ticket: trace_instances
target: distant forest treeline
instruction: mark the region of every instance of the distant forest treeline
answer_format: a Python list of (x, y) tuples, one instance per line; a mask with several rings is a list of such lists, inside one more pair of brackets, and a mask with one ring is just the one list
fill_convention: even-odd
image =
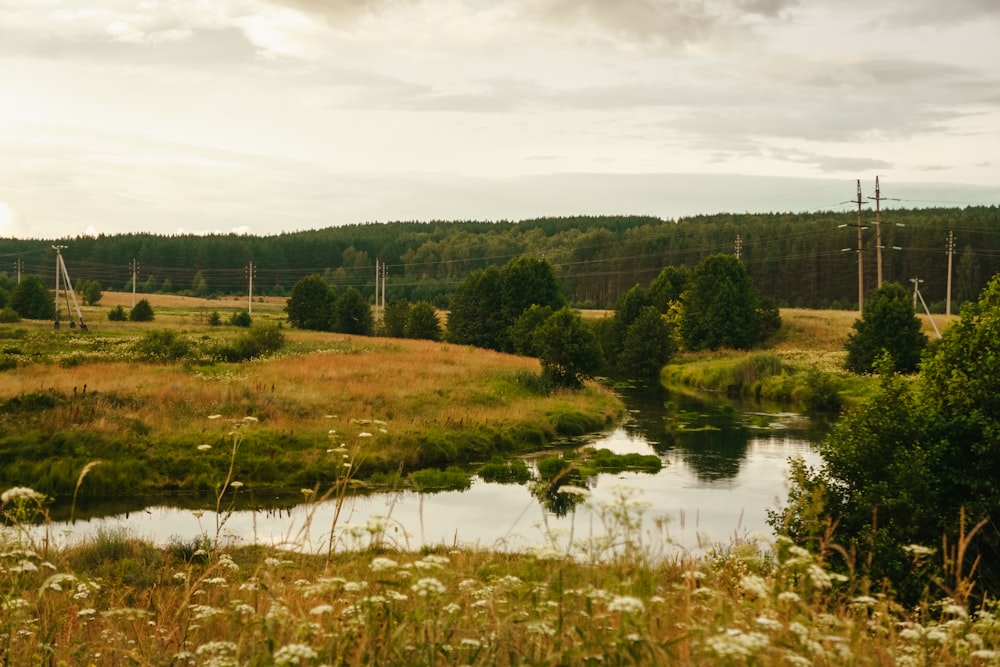
[[(611, 308), (621, 293), (638, 284), (645, 286), (667, 265), (695, 266), (707, 254), (738, 252), (761, 293), (785, 307), (856, 308), (858, 291), (857, 212), (726, 214), (687, 217), (675, 221), (643, 216), (567, 217), (495, 222), (466, 221), (369, 223), (267, 236), (232, 235), (170, 236), (143, 233), (53, 240), (0, 239), (0, 271), (12, 276), (19, 260), (24, 274), (37, 274), (55, 286), (55, 244), (59, 244), (72, 281), (95, 280), (108, 290), (131, 290), (132, 260), (137, 262), (137, 291), (206, 295), (247, 294), (250, 262), (254, 268), (254, 294), (284, 295), (302, 277), (317, 272), (340, 291), (352, 286), (374, 299), (377, 259), (387, 265), (386, 299), (425, 300), (446, 308), (451, 292), (471, 271), (525, 254), (546, 259), (554, 268), (573, 306)], [(1000, 207), (980, 207), (899, 209), (882, 211), (883, 278), (911, 286), (910, 280), (918, 277), (923, 298), (937, 310), (943, 310), (947, 287), (949, 233), (953, 234), (952, 308), (975, 298), (991, 276), (1000, 271)], [(865, 293), (877, 286), (875, 212), (863, 212), (863, 261)]]

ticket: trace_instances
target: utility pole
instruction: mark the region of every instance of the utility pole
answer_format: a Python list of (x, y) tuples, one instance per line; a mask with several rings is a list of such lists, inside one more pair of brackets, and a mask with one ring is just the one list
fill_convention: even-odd
[(17, 278), (17, 284), (21, 284), (21, 278), (23, 267), (23, 262), (20, 258), (15, 261), (15, 267)]
[(877, 287), (881, 287), (883, 282), (883, 270), (882, 251), (883, 247), (881, 235), (881, 226), (880, 201), (889, 199), (896, 200), (895, 198), (887, 198), (881, 197), (880, 192), (879, 177), (876, 175), (875, 186), (875, 196), (867, 198), (874, 200), (876, 204), (876, 217), (875, 221), (876, 231), (877, 276)]
[(253, 282), (254, 272), (255, 274), (255, 268), (251, 259), (247, 271), (246, 269), (249, 282), (248, 293), (248, 314), (252, 315)]
[(951, 313), (952, 274), (952, 270), (954, 247), (954, 236), (953, 231), (949, 231), (947, 242), (948, 263), (946, 297), (946, 315), (950, 317)]
[(860, 183), (860, 178), (857, 181), (857, 230), (858, 248), (857, 252), (858, 270), (858, 290), (859, 312), (863, 312), (863, 261), (862, 218), (862, 193)]
[(922, 279), (914, 278), (909, 279), (914, 285), (914, 310), (916, 310), (917, 301), (918, 297), (929, 320), (939, 340), (942, 337), (940, 332), (919, 289), (918, 284), (924, 282)]
[(385, 298), (385, 289), (387, 276), (388, 272), (386, 263), (382, 261), (381, 265), (381, 286), (382, 294), (381, 292), (382, 315), (384, 320)]
[(59, 302), (60, 284), (61, 262), (61, 249), (64, 249), (68, 246), (56, 245), (51, 246), (56, 252), (56, 266), (55, 289), (55, 305), (54, 328), (56, 330), (60, 329), (59, 313), (60, 307)]
[(735, 255), (737, 260), (741, 261), (742, 241), (741, 235), (737, 234), (735, 242)]
[(131, 270), (132, 282), (132, 307), (134, 308), (136, 304), (136, 296), (137, 274), (138, 265), (137, 261), (134, 257), (130, 265)]

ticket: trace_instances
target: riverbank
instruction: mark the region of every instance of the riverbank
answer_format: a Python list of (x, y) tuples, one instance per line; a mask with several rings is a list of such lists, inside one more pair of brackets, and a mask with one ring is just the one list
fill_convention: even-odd
[[(844, 369), (846, 354), (844, 347), (858, 316), (857, 311), (822, 311), (799, 309), (781, 309), (782, 328), (765, 349), (748, 352), (729, 350), (682, 353), (661, 371), (661, 383), (670, 389), (719, 393), (792, 406), (805, 412), (836, 414), (842, 409), (856, 406), (867, 400), (876, 389), (875, 377), (852, 374)], [(935, 322), (942, 331), (956, 316), (949, 320), (942, 315), (935, 315)], [(933, 326), (925, 317), (921, 319), (924, 333), (934, 337)]]
[[(169, 330), (201, 360), (136, 362), (136, 345), (160, 326), (153, 324), (95, 328), (86, 333), (32, 323), (0, 328), (0, 340), (19, 362), (3, 373), (0, 401), (0, 487), (30, 485), (49, 496), (126, 496), (166, 490), (195, 492), (211, 497), (227, 478), (258, 489), (327, 487), (342, 478), (348, 462), (354, 480), (453, 464), (484, 462), (494, 457), (539, 449), (555, 439), (602, 430), (617, 422), (624, 408), (611, 391), (592, 383), (580, 392), (546, 392), (540, 382), (538, 360), (448, 344), (282, 330), (286, 342), (281, 351), (265, 359), (230, 364), (195, 353), (201, 348), (239, 336), (239, 328), (189, 325)], [(97, 463), (78, 487), (79, 473), (93, 461)]]

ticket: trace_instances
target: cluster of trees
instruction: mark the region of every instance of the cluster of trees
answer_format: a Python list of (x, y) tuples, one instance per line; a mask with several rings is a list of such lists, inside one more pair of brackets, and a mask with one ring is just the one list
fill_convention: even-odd
[[(814, 546), (835, 543), (841, 547), (826, 554), (844, 567), (867, 575), (875, 585), (885, 579), (911, 601), (918, 598), (928, 589), (965, 600), (976, 583), (975, 593), (996, 596), (1000, 591), (1000, 452), (1000, 275), (990, 282), (976, 303), (967, 304), (940, 340), (927, 348), (917, 374), (909, 380), (895, 373), (892, 364), (904, 358), (885, 356), (875, 364), (880, 374), (879, 394), (859, 410), (844, 417), (820, 448), (824, 463), (817, 471), (798, 466), (787, 513), (771, 515), (771, 523), (802, 543)], [(888, 289), (885, 297), (892, 299), (895, 288)]]
[[(288, 286), (315, 272), (340, 293), (351, 286), (367, 295), (374, 291), (377, 261), (388, 265), (387, 300), (425, 301), (446, 309), (453, 291), (474, 271), (501, 265), (517, 256), (545, 257), (553, 269), (570, 304), (579, 307), (611, 308), (633, 285), (651, 283), (665, 265), (693, 268), (708, 255), (731, 252), (738, 236), (741, 241), (743, 263), (761, 294), (786, 307), (853, 309), (857, 304), (857, 253), (840, 250), (855, 243), (854, 232), (839, 227), (856, 223), (855, 213), (827, 211), (814, 213), (724, 214), (667, 220), (648, 216), (605, 216), (548, 218), (519, 221), (399, 222), (342, 226), (263, 237), (235, 235), (179, 236), (131, 234), (70, 239), (64, 254), (75, 278), (98, 281), (103, 287), (132, 290), (131, 260), (137, 260), (137, 289), (141, 292), (178, 292), (202, 296), (247, 292), (247, 269), (254, 264), (254, 293), (286, 295)], [(999, 208), (982, 206), (963, 208), (900, 209), (883, 212), (882, 246), (902, 249), (883, 252), (884, 278), (905, 284), (913, 276), (926, 279), (924, 293), (932, 308), (943, 307), (947, 282), (947, 238), (955, 232), (953, 303), (974, 300), (987, 278), (1000, 270)], [(26, 272), (49, 276), (54, 260), (51, 241), (0, 239), (0, 257), (24, 258)], [(876, 273), (874, 229), (867, 229), (864, 244), (864, 285), (874, 287)]]

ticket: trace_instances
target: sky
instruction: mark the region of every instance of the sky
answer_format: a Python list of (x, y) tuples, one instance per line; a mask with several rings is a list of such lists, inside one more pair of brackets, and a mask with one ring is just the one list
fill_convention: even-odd
[(128, 232), (273, 234), (347, 224), (401, 220), (518, 220), (543, 216), (637, 214), (667, 218), (723, 212), (850, 210), (859, 178), (866, 204), (878, 175), (885, 206), (1000, 205), (1000, 2), (993, 0), (452, 0), (0, 0), (0, 236), (45, 239)]

